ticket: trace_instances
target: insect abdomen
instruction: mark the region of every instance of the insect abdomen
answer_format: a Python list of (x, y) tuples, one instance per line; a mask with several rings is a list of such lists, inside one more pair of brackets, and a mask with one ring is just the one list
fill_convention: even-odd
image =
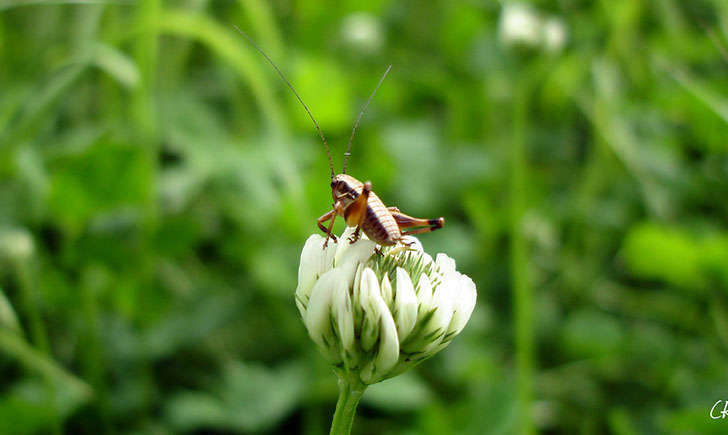
[(394, 245), (401, 237), (401, 233), (398, 225), (394, 218), (374, 192), (370, 192), (367, 204), (366, 215), (362, 224), (362, 229), (369, 239), (381, 245)]

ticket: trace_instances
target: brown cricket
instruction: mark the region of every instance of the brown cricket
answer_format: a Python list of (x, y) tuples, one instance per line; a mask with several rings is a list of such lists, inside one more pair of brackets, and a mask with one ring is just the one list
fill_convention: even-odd
[[(349, 241), (353, 243), (360, 238), (362, 230), (370, 240), (380, 245), (390, 246), (400, 242), (403, 236), (428, 232), (441, 228), (444, 224), (444, 218), (430, 219), (417, 218), (404, 214), (396, 207), (386, 207), (382, 201), (372, 190), (371, 181), (362, 182), (345, 173), (355, 132), (364, 113), (391, 68), (389, 65), (363, 107), (354, 125), (345, 154), (345, 161), (341, 174), (335, 175), (329, 147), (323, 133), (308, 107), (285, 76), (272, 60), (254, 41), (238, 28), (234, 28), (249, 41), (265, 58), (273, 67), (293, 93), (306, 111), (324, 144), (330, 169), (333, 202), (332, 209), (317, 219), (318, 226), (327, 236), (323, 246), (326, 247), (330, 237), (337, 243), (337, 237), (331, 233), (336, 216), (344, 216), (347, 226), (356, 227), (355, 231)], [(323, 224), (329, 222), (328, 228)]]

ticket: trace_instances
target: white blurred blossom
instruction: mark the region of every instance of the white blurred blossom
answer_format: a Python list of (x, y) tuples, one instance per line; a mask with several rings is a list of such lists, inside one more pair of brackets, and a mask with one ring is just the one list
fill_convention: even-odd
[(373, 53), (377, 51), (381, 48), (383, 41), (383, 32), (380, 22), (377, 17), (371, 14), (363, 12), (359, 12), (351, 14), (344, 18), (341, 29), (342, 39), (352, 48), (360, 52), (367, 53)]
[(568, 38), (568, 31), (566, 25), (562, 19), (554, 16), (544, 17), (530, 5), (516, 2), (504, 5), (501, 14), (499, 24), (499, 36), (503, 44), (508, 47), (517, 47), (531, 49), (542, 49), (548, 52), (557, 53), (565, 46)]
[(567, 31), (563, 20), (555, 17), (550, 17), (543, 22), (543, 44), (546, 51), (553, 52), (559, 52), (565, 45), (567, 41)]
[(25, 228), (9, 228), (5, 229), (0, 229), (0, 256), (16, 261), (22, 261), (33, 255), (34, 249), (34, 243), (31, 235)]
[(520, 3), (507, 3), (502, 10), (499, 23), (499, 36), (503, 44), (507, 46), (516, 46), (535, 47), (540, 44), (542, 35), (541, 30), (541, 19), (536, 11), (528, 5)]
[(400, 244), (393, 247), (381, 247), (364, 237), (351, 245), (347, 240), (354, 228), (348, 228), (336, 243), (331, 243), (323, 249), (324, 237), (317, 234), (310, 236), (302, 251), (296, 293), (296, 303), (310, 336), (333, 366), (349, 375), (358, 375), (363, 384), (372, 384), (399, 374), (440, 351), (465, 327), (475, 306), (476, 289), (472, 279), (456, 271), (454, 260), (444, 254), (437, 254), (435, 259), (423, 251), (420, 243), (413, 237), (407, 237), (409, 249)]

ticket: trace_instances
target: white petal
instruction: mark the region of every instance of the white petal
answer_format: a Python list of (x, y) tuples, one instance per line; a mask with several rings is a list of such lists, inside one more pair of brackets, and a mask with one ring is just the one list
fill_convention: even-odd
[(301, 253), (298, 274), (298, 284), (296, 292), (296, 296), (305, 294), (310, 296), (310, 290), (317, 279), (316, 274), (317, 266), (320, 262), (318, 255), (322, 249), (324, 238), (317, 234), (313, 234), (306, 241), (303, 249)]
[(451, 286), (455, 283), (449, 282), (444, 282), (439, 284), (433, 294), (432, 308), (435, 310), (424, 330), (424, 336), (430, 344), (439, 343), (446, 333), (453, 315), (453, 300), (451, 296)]
[(417, 295), (419, 303), (417, 322), (413, 333), (408, 336), (408, 340), (403, 347), (406, 352), (420, 355), (428, 353), (438, 345), (445, 336), (453, 314), (453, 301), (451, 288), (452, 282), (447, 279), (439, 283), (433, 293), (432, 286), (424, 273), (419, 280), (419, 291)]
[(428, 254), (423, 252), (422, 255), (423, 264), (427, 265), (428, 264), (433, 263), (433, 261), (432, 257)]
[(417, 319), (417, 298), (415, 294), (411, 279), (404, 269), (398, 267), (396, 270), (396, 291), (393, 310), (400, 342), (404, 341), (410, 333), (414, 327)]
[(355, 331), (360, 331), (363, 317), (363, 312), (361, 302), (361, 278), (363, 271), (365, 267), (362, 263), (357, 268), (352, 286), (352, 301), (354, 316)]
[(350, 243), (349, 239), (355, 231), (355, 227), (347, 227), (344, 232), (340, 237), (336, 248), (334, 266), (339, 267), (346, 264), (354, 258), (362, 261), (369, 258), (374, 253), (375, 243), (367, 239), (362, 231), (361, 238), (354, 243)]
[(430, 311), (432, 303), (432, 299), (433, 295), (430, 281), (426, 274), (423, 273), (420, 277), (417, 287), (416, 292), (417, 297), (419, 304), (419, 310), (418, 317), (421, 319), (426, 313)]
[(339, 358), (335, 348), (332, 346), (333, 332), (331, 329), (331, 312), (332, 294), (337, 287), (346, 282), (342, 280), (341, 271), (334, 269), (321, 276), (312, 289), (307, 311), (304, 319), (304, 323), (312, 339), (324, 352), (333, 362), (338, 362)]
[(351, 245), (347, 239), (352, 236), (353, 232), (355, 231), (355, 227), (349, 227), (347, 226), (344, 231), (339, 238), (336, 248), (335, 258), (338, 259)]
[(379, 346), (376, 352), (376, 357), (362, 368), (360, 375), (363, 382), (367, 384), (375, 383), (384, 378), (387, 374), (396, 364), (399, 358), (399, 341), (395, 324), (391, 314), (383, 299), (378, 293), (370, 292), (371, 299), (370, 299), (373, 309), (377, 314), (377, 318), (379, 325)]
[(377, 372), (382, 373), (377, 377), (380, 379), (396, 364), (399, 358), (399, 341), (395, 324), (391, 314), (382, 301), (381, 303), (382, 310), (380, 340), (379, 352), (374, 362)]
[(458, 292), (455, 302), (455, 306), (453, 316), (450, 324), (448, 328), (448, 336), (453, 336), (460, 333), (467, 323), (475, 306), (477, 296), (476, 287), (472, 279), (465, 275), (460, 275), (458, 285), (459, 285)]
[[(376, 244), (371, 241), (361, 239), (351, 245), (346, 236), (346, 231), (339, 241), (339, 247), (336, 251), (336, 255), (334, 259), (334, 266), (338, 268), (345, 268), (348, 274), (352, 275), (352, 280), (358, 264), (367, 260), (373, 255)], [(344, 248), (341, 248), (342, 245), (348, 245)]]
[(346, 355), (352, 356), (355, 351), (355, 344), (354, 321), (352, 306), (347, 284), (342, 281), (337, 284), (332, 296), (332, 311), (335, 318), (339, 337), (344, 353), (343, 357), (347, 360)]
[(375, 274), (371, 268), (366, 268), (362, 273), (359, 295), (359, 300), (361, 308), (363, 312), (360, 336), (361, 344), (363, 350), (367, 351), (371, 350), (379, 337), (380, 317), (380, 308), (377, 302), (381, 298), (380, 291), (380, 287)]
[(443, 253), (438, 253), (436, 256), (436, 263), (442, 274), (445, 274), (456, 271), (456, 265), (455, 260), (449, 257)]
[(326, 318), (329, 313), (331, 302), (331, 297), (340, 273), (336, 269), (323, 274), (313, 287), (304, 322), (308, 330), (314, 341), (318, 341), (318, 337), (324, 333), (324, 329), (329, 326)]
[(381, 296), (385, 303), (388, 307), (392, 305), (393, 297), (393, 292), (390, 280), (389, 281), (388, 275), (385, 274), (381, 284)]
[(320, 276), (332, 268), (333, 256), (335, 252), (335, 245), (331, 242), (324, 250), (323, 245), (325, 238), (316, 233), (308, 238), (302, 251), (301, 256), (298, 274), (298, 285), (296, 291), (296, 302), (303, 317), (314, 285)]

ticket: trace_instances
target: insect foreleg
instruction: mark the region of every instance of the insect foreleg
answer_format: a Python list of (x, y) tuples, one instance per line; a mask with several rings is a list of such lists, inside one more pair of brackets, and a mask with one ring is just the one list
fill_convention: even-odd
[[(372, 185), (370, 181), (367, 181), (363, 187), (362, 192), (359, 196), (350, 206), (355, 208), (351, 211), (352, 217), (357, 223), (356, 230), (349, 239), (350, 243), (356, 242), (361, 237), (361, 227), (366, 217), (367, 205), (370, 193), (372, 189)], [(348, 216), (346, 221), (349, 221)]]
[[(325, 222), (329, 221), (333, 219), (335, 214), (335, 210), (332, 209), (317, 219), (317, 222), (318, 226), (324, 233), (329, 234), (328, 229), (322, 224)], [(332, 235), (331, 235), (335, 242), (336, 242), (336, 236)]]
[[(331, 233), (331, 230), (336, 217), (341, 211), (341, 203), (337, 201), (334, 205), (334, 208), (317, 219), (317, 223), (319, 227), (327, 236), (323, 246), (323, 248), (326, 248), (329, 238), (333, 239), (336, 244), (337, 240), (336, 236)], [(327, 221), (330, 221), (328, 228), (322, 224)]]
[(398, 225), (400, 229), (416, 227), (425, 227), (423, 228), (419, 228), (407, 231), (402, 231), (402, 235), (410, 235), (430, 232), (442, 228), (444, 224), (444, 218), (441, 217), (436, 219), (426, 219), (416, 218), (402, 213), (395, 207), (388, 207), (391, 213)]

